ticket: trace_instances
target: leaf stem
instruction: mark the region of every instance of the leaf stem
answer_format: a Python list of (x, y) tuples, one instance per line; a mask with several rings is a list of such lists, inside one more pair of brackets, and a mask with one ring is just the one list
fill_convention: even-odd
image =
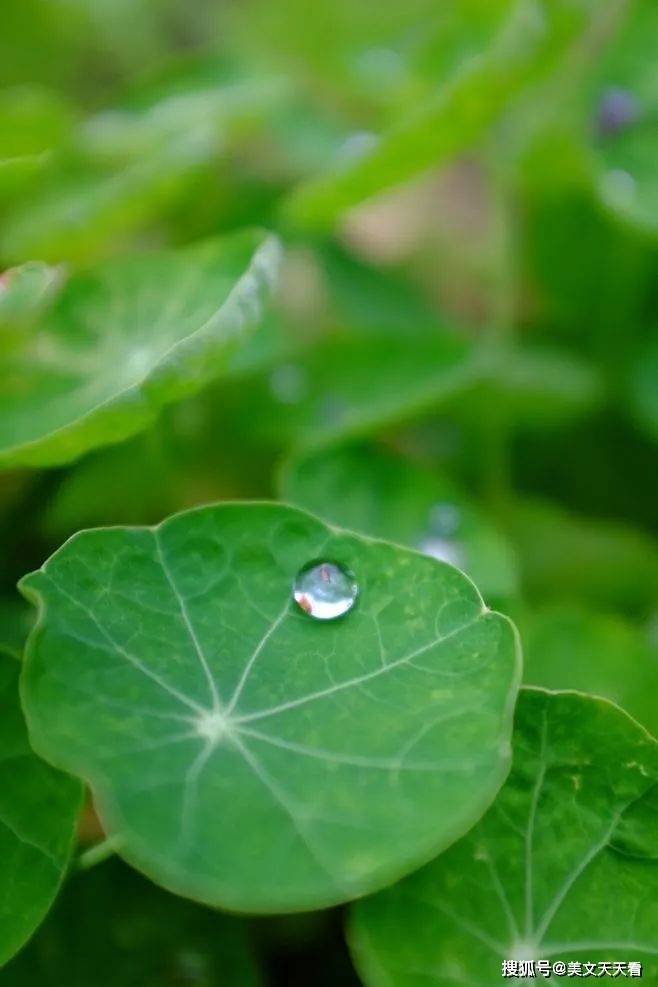
[(105, 839), (79, 854), (73, 864), (74, 871), (86, 871), (110, 858), (118, 849), (120, 845), (120, 840), (116, 835)]

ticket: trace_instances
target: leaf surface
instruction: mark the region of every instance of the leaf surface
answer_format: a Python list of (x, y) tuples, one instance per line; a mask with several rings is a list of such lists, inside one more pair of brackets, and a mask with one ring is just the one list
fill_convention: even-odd
[(18, 698), (18, 662), (0, 653), (0, 861), (0, 965), (7, 961), (25, 942), (42, 920), (58, 890), (68, 864), (75, 840), (77, 819), (81, 805), (82, 791), (79, 782), (55, 770), (36, 756), (31, 750)]
[[(118, 838), (123, 857), (169, 889), (205, 902), (246, 911), (296, 910), (332, 904), (379, 887), (413, 868), (468, 829), (494, 795), (507, 771), (511, 712), (519, 676), (519, 658), (514, 631), (508, 620), (485, 609), (475, 587), (456, 569), (413, 552), (332, 529), (304, 512), (278, 504), (223, 504), (176, 515), (157, 528), (101, 529), (77, 535), (21, 585), (27, 596), (40, 602), (41, 620), (28, 645), (22, 691), (33, 742), (42, 754), (90, 782), (105, 829)], [(292, 581), (306, 562), (329, 559), (354, 574), (360, 590), (355, 608), (341, 620), (315, 621), (292, 601)]]
[[(553, 693), (523, 689), (517, 709), (513, 767), (509, 779), (484, 819), (459, 843), (408, 879), (354, 907), (352, 930), (353, 953), (367, 987), (429, 987), (432, 983), (447, 987), (489, 987), (500, 982), (502, 959), (643, 962), (645, 979), (652, 984), (658, 972), (658, 861), (640, 853), (633, 857), (616, 846), (626, 818), (658, 783), (658, 744), (616, 705), (576, 693)], [(658, 836), (658, 817), (653, 809), (650, 829), (655, 847)]]
[(0, 465), (51, 465), (70, 461), (89, 449), (123, 439), (144, 429), (165, 405), (193, 393), (226, 370), (239, 342), (256, 324), (275, 277), (279, 252), (277, 241), (260, 233), (240, 233), (222, 240), (211, 241), (177, 252), (152, 253), (126, 258), (72, 278), (36, 333), (2, 366), (2, 396), (0, 400)]

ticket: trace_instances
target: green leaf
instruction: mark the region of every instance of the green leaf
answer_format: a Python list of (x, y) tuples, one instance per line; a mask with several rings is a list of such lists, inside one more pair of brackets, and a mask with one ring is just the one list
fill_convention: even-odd
[(32, 612), (19, 597), (4, 598), (0, 596), (0, 653), (19, 659), (21, 658), (27, 637), (32, 625)]
[(261, 982), (244, 923), (238, 919), (212, 911), (159, 890), (116, 859), (88, 872), (77, 874), (69, 881), (51, 914), (33, 941), (1, 974), (2, 987), (60, 987), (65, 984), (69, 987), (179, 987), (256, 987)]
[(533, 602), (543, 604), (549, 600), (578, 600), (602, 609), (616, 609), (630, 613), (644, 615), (654, 607), (658, 591), (658, 547), (651, 537), (627, 524), (579, 516), (568, 512), (547, 501), (516, 502), (508, 517), (509, 534), (519, 556), (524, 590)]
[(61, 884), (75, 841), (77, 819), (81, 806), (82, 791), (79, 783), (55, 770), (38, 758), (30, 748), (17, 692), (19, 665), (12, 659), (0, 654), (0, 861), (0, 965), (7, 961), (25, 942), (42, 920)]
[[(196, 194), (209, 168), (254, 122), (269, 117), (270, 108), (280, 102), (283, 89), (278, 80), (264, 79), (245, 80), (217, 68), (202, 73), (198, 71), (160, 85), (152, 94), (141, 93), (125, 105), (96, 114), (79, 126), (65, 150), (52, 158), (38, 186), (31, 185), (22, 196), (17, 196), (4, 217), (0, 245), (3, 255), (16, 263), (35, 257), (53, 261), (72, 260), (86, 264), (124, 246), (128, 235), (166, 219), (168, 211), (183, 204), (193, 188)], [(214, 165), (212, 188), (218, 184)]]
[(18, 267), (7, 270), (0, 277), (0, 354), (7, 345), (14, 346), (21, 343), (23, 332), (33, 324), (53, 300), (64, 280), (61, 268), (51, 266), (41, 262), (29, 262)]
[[(27, 646), (22, 692), (34, 745), (53, 762), (85, 778), (91, 785), (105, 830), (118, 838), (122, 856), (167, 888), (202, 901), (245, 911), (297, 910), (332, 904), (380, 887), (418, 865), (464, 832), (493, 797), (507, 771), (511, 712), (519, 675), (519, 657), (514, 630), (508, 619), (487, 610), (473, 585), (455, 569), (407, 550), (333, 529), (301, 511), (276, 504), (224, 504), (181, 513), (156, 528), (102, 529), (76, 535), (20, 587), (41, 609), (40, 621)], [(328, 558), (354, 574), (360, 590), (356, 607), (340, 621), (316, 621), (292, 601), (292, 581), (306, 562)]]
[(475, 143), (481, 136), (508, 108), (511, 100), (529, 83), (551, 68), (577, 36), (590, 24), (597, 5), (588, 0), (578, 3), (568, 0), (518, 0), (503, 6), (507, 14), (492, 37), (476, 39), (447, 74), (439, 75), (429, 95), (417, 106), (413, 106), (402, 121), (384, 133), (374, 146), (354, 160), (340, 158), (328, 172), (299, 186), (284, 203), (284, 218), (295, 225), (327, 227), (346, 209), (431, 167), (448, 161)]
[(22, 188), (23, 183), (39, 173), (48, 161), (49, 154), (67, 138), (72, 127), (72, 115), (63, 100), (55, 93), (38, 87), (18, 86), (0, 90), (0, 134), (2, 138), (2, 146), (0, 152), (0, 198), (4, 198)]
[(598, 190), (604, 202), (616, 213), (642, 228), (655, 234), (658, 230), (658, 188), (655, 176), (655, 162), (658, 151), (658, 120), (655, 113), (658, 103), (658, 84), (655, 71), (655, 50), (658, 39), (658, 11), (652, 0), (642, 0), (631, 5), (624, 27), (618, 34), (610, 50), (597, 67), (596, 76), (589, 94), (590, 131), (594, 133), (593, 150), (598, 177)]
[(645, 345), (636, 362), (632, 372), (630, 384), (630, 404), (639, 425), (654, 439), (658, 439), (658, 339), (652, 339)]
[[(579, 694), (523, 690), (517, 710), (512, 773), (488, 814), (463, 840), (407, 880), (356, 906), (352, 926), (353, 953), (367, 987), (489, 986), (500, 981), (502, 959), (644, 962), (644, 978), (651, 983), (658, 975), (656, 927), (658, 920), (658, 867), (655, 861), (618, 852), (615, 841), (628, 813), (658, 783), (658, 744), (616, 705)], [(655, 846), (658, 822), (655, 812), (651, 821)]]
[(165, 405), (193, 393), (226, 370), (241, 339), (257, 322), (275, 276), (279, 251), (278, 242), (259, 233), (240, 233), (222, 240), (211, 241), (177, 252), (164, 252), (127, 257), (71, 279), (30, 344), (13, 356), (2, 369), (2, 397), (0, 401), (0, 464), (50, 465), (70, 461), (90, 448), (118, 441), (145, 429)]
[(235, 392), (231, 420), (248, 426), (250, 434), (267, 439), (277, 446), (319, 447), (347, 437), (367, 435), (385, 426), (412, 419), (466, 392), (480, 376), (480, 365), (467, 342), (442, 328), (409, 346), (401, 337), (381, 338), (375, 346), (371, 339), (337, 335), (325, 339), (295, 359), (281, 365), (265, 378), (258, 379), (249, 387), (240, 386)]
[(487, 601), (499, 600), (514, 595), (518, 588), (515, 560), (511, 549), (492, 523), (467, 501), (445, 477), (417, 466), (407, 459), (374, 447), (353, 446), (293, 459), (285, 466), (280, 479), (280, 490), (282, 498), (346, 528), (413, 547), (458, 566), (470, 575)]
[(524, 681), (532, 685), (553, 689), (576, 689), (600, 695), (615, 701), (658, 738), (658, 711), (655, 704), (658, 691), (658, 649), (651, 641), (648, 631), (618, 616), (593, 612), (573, 604), (547, 606), (519, 619), (524, 647)]

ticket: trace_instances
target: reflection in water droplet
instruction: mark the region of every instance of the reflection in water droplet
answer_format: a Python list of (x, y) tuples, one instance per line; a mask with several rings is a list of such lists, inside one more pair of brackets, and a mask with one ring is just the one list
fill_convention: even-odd
[(275, 399), (284, 404), (296, 404), (306, 396), (307, 388), (306, 372), (300, 367), (294, 364), (283, 364), (275, 369), (270, 376), (269, 382), (270, 390)]
[(315, 561), (304, 567), (297, 576), (294, 583), (294, 599), (304, 612), (319, 620), (330, 620), (341, 616), (350, 611), (356, 602), (358, 587), (353, 577), (337, 564), (326, 561)]
[(631, 92), (620, 87), (610, 87), (603, 93), (598, 107), (597, 126), (599, 134), (603, 137), (610, 137), (615, 136), (629, 127), (639, 119), (640, 113), (640, 108), (637, 100)]

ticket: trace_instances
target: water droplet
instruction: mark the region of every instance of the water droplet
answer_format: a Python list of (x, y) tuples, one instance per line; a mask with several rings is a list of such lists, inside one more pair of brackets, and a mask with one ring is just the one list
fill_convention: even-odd
[(637, 100), (631, 92), (620, 87), (610, 87), (604, 91), (599, 104), (597, 118), (597, 128), (600, 136), (605, 137), (615, 136), (630, 127), (640, 118), (640, 108)]
[(298, 574), (294, 583), (294, 599), (304, 612), (319, 620), (332, 620), (349, 612), (355, 604), (359, 588), (354, 578), (345, 570), (335, 563), (327, 561), (314, 561), (305, 566)]

